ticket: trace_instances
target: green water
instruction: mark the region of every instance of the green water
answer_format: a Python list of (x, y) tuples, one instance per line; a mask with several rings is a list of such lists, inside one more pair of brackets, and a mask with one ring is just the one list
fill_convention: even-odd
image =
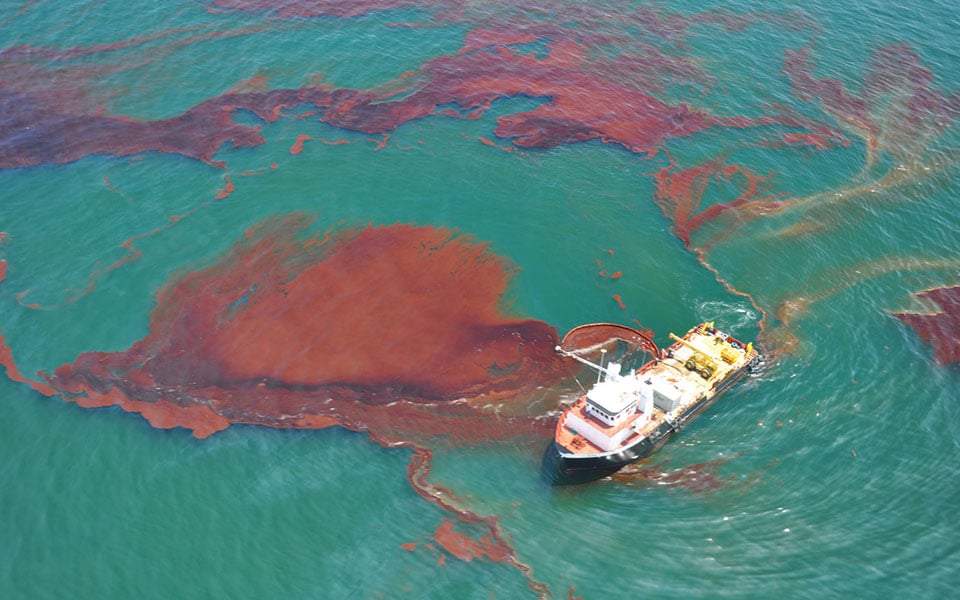
[[(171, 275), (211, 263), (251, 226), (272, 215), (304, 210), (317, 216), (316, 229), (402, 222), (448, 226), (474, 237), (519, 267), (507, 297), (511, 313), (545, 321), (561, 331), (587, 321), (641, 322), (660, 336), (709, 319), (747, 339), (775, 333), (790, 333), (798, 345), (730, 394), (649, 461), (667, 472), (726, 457), (713, 474), (725, 482), (709, 492), (648, 482), (605, 481), (577, 488), (550, 489), (538, 478), (542, 442), (437, 449), (430, 481), (451, 490), (476, 514), (497, 516), (518, 557), (554, 595), (701, 598), (950, 597), (960, 583), (960, 370), (933, 362), (932, 349), (889, 312), (921, 309), (912, 293), (960, 283), (960, 240), (955, 125), (916, 143), (910, 157), (937, 168), (897, 186), (876, 183), (901, 157), (889, 146), (868, 166), (865, 139), (838, 125), (851, 144), (822, 152), (757, 144), (764, 131), (717, 128), (666, 143), (671, 156), (689, 167), (719, 156), (766, 176), (773, 192), (796, 198), (866, 186), (876, 189), (778, 216), (699, 232), (694, 243), (716, 240), (706, 257), (722, 278), (755, 300), (732, 293), (683, 244), (655, 201), (654, 173), (668, 164), (664, 154), (648, 157), (597, 141), (512, 153), (489, 146), (498, 117), (530, 110), (544, 101), (522, 97), (499, 100), (476, 121), (435, 115), (400, 126), (381, 150), (380, 139), (306, 119), (237, 117), (262, 126), (263, 145), (219, 150), (224, 170), (179, 155), (150, 152), (131, 157), (89, 156), (73, 163), (0, 170), (0, 254), (9, 264), (0, 292), (0, 329), (25, 375), (56, 368), (86, 351), (122, 351), (147, 334), (155, 293)], [(335, 429), (296, 432), (237, 426), (198, 442), (185, 429), (159, 430), (117, 408), (86, 410), (2, 378), (0, 390), (0, 596), (7, 598), (535, 598), (518, 568), (481, 559), (459, 562), (436, 544), (434, 530), (452, 516), (417, 495), (405, 478), (410, 450), (383, 448), (358, 433)], [(438, 56), (454, 54), (473, 25), (508, 10), (495, 4), (471, 6), (461, 18), (433, 19), (431, 5), (343, 19), (210, 10), (202, 2), (175, 2), (148, 9), (124, 2), (12, 3), (2, 12), (2, 47), (89, 47), (181, 28), (200, 27), (143, 44), (60, 60), (36, 60), (43, 85), (135, 119), (169, 118), (258, 74), (273, 88), (304, 86), (318, 76), (330, 85), (363, 89), (386, 83)], [(685, 51), (716, 80), (706, 92), (671, 87), (668, 94), (720, 115), (757, 116), (771, 103), (836, 124), (818, 103), (798, 101), (782, 68), (783, 52), (813, 41), (815, 73), (860, 89), (874, 48), (897, 41), (915, 48), (932, 74), (932, 86), (949, 94), (960, 90), (960, 11), (943, 1), (910, 8), (860, 0), (850, 5), (796, 3), (818, 32), (762, 22), (733, 33), (709, 23), (691, 27)], [(734, 13), (791, 8), (742, 1), (713, 3)], [(705, 193), (705, 204), (736, 192), (736, 183), (717, 182)], [(142, 258), (108, 269), (129, 253), (121, 244), (134, 236)], [(781, 320), (777, 308), (800, 297), (812, 302)], [(692, 13), (706, 8), (688, 1), (658, 10)], [(782, 235), (796, 224), (818, 225), (810, 235)], [(228, 199), (213, 200), (229, 176), (236, 188)], [(559, 3), (552, 16), (560, 20), (579, 5)], [(626, 12), (618, 3), (607, 3), (615, 26)], [(299, 134), (310, 135), (301, 154), (289, 153)], [(194, 40), (199, 33), (229, 30), (237, 34)], [(896, 113), (882, 121), (894, 132)]]

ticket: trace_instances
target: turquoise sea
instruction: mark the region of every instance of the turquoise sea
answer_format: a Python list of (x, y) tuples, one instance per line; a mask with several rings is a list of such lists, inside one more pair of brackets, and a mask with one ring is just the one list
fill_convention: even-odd
[[(76, 2), (0, 2), (0, 332), (12, 358), (0, 394), (0, 598), (949, 598), (960, 588), (960, 367), (936, 360), (932, 346), (893, 313), (938, 310), (915, 294), (960, 284), (960, 11), (953, 2), (703, 0), (671, 2), (444, 2), (440, 0)], [(563, 332), (584, 322), (607, 321), (653, 329), (659, 342), (707, 319), (762, 348), (768, 364), (626, 477), (566, 488), (549, 487), (538, 474), (547, 437), (527, 431), (469, 444), (417, 422), (386, 425), (412, 437), (383, 444), (376, 425), (317, 429), (233, 425), (202, 440), (183, 427), (162, 429), (119, 407), (84, 408), (35, 383), (87, 352), (122, 353), (149, 334), (165, 283), (214, 264), (265, 219), (303, 212), (321, 232), (407, 224), (451, 229), (503, 260), (511, 276), (500, 310)], [(550, 379), (472, 417), (478, 429), (496, 421), (504, 405), (546, 424), (577, 390), (571, 381)], [(337, 350), (366, 372), (386, 359), (359, 341)], [(413, 486), (408, 467), (424, 446), (433, 451), (427, 483)], [(291, 339), (289, 349), (264, 348), (261, 364), (284, 363), (302, 340)], [(413, 368), (439, 381), (447, 365), (423, 364)], [(356, 277), (356, 288), (376, 295), (379, 283)], [(493, 544), (510, 555), (469, 550)]]

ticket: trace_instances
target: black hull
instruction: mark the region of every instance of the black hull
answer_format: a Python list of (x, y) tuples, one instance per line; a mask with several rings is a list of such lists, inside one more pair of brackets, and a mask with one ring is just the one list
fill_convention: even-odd
[[(543, 465), (543, 474), (545, 479), (555, 485), (570, 485), (590, 482), (611, 475), (626, 466), (648, 456), (674, 434), (669, 425), (664, 424), (659, 427), (654, 434), (642, 439), (635, 445), (623, 448), (615, 453), (607, 453), (595, 455), (569, 455), (555, 442), (551, 442), (544, 456)], [(657, 437), (657, 442), (652, 441)]]
[(731, 387), (745, 376), (751, 369), (752, 363), (726, 379), (712, 397), (703, 399), (692, 405), (675, 421), (671, 423), (664, 421), (648, 436), (618, 450), (606, 453), (586, 455), (568, 453), (553, 440), (543, 456), (542, 475), (546, 480), (554, 485), (568, 485), (586, 483), (611, 475), (626, 466), (650, 455), (707, 409)]

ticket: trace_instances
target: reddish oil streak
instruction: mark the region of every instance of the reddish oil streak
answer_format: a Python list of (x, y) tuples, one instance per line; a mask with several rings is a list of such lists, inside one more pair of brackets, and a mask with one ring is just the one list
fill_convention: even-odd
[[(946, 130), (960, 114), (960, 93), (945, 94), (933, 87), (933, 76), (914, 49), (904, 44), (892, 44), (875, 50), (859, 96), (847, 91), (839, 80), (814, 78), (810, 63), (810, 48), (788, 51), (784, 63), (784, 72), (790, 77), (793, 91), (802, 100), (818, 99), (826, 111), (857, 129), (865, 131), (870, 148), (874, 151), (879, 143), (878, 138), (882, 134), (898, 142), (935, 134)], [(904, 151), (892, 142), (887, 149), (893, 152)], [(907, 152), (913, 146), (906, 144)]]
[[(779, 123), (794, 127), (811, 126), (822, 132), (824, 127), (802, 123), (795, 117), (717, 118), (683, 104), (671, 105), (650, 95), (660, 90), (658, 69), (683, 70), (662, 53), (647, 54), (632, 62), (626, 59), (610, 62), (615, 77), (606, 78), (590, 52), (592, 42), (550, 25), (526, 30), (508, 27), (496, 34), (482, 27), (469, 35), (461, 52), (427, 61), (414, 79), (404, 75), (378, 92), (316, 87), (263, 91), (260, 86), (243, 85), (168, 119), (143, 122), (94, 112), (86, 114), (59, 101), (58, 96), (21, 89), (12, 82), (0, 84), (0, 102), (7, 118), (0, 139), (0, 168), (15, 168), (50, 162), (67, 163), (91, 154), (127, 155), (149, 151), (177, 153), (213, 164), (213, 156), (227, 141), (240, 148), (264, 143), (258, 128), (234, 123), (232, 113), (242, 108), (271, 123), (289, 109), (301, 105), (312, 105), (327, 123), (354, 131), (385, 136), (408, 121), (437, 113), (466, 119), (479, 117), (499, 98), (522, 96), (541, 98), (544, 104), (530, 111), (500, 117), (494, 133), (520, 147), (545, 148), (586, 140), (599, 140), (645, 154), (655, 154), (667, 139), (686, 136), (712, 126), (749, 127)], [(523, 53), (502, 44), (535, 40), (548, 45), (549, 52), (543, 57)], [(284, 3), (276, 7), (277, 11), (302, 10), (303, 6)], [(321, 12), (336, 8), (332, 4), (314, 7)], [(238, 4), (265, 7), (270, 3), (251, 2)], [(364, 11), (370, 7), (351, 7), (345, 11)], [(382, 137), (378, 150), (390, 138)], [(401, 91), (410, 92), (391, 101)]]
[(256, 145), (264, 141), (255, 130), (233, 124), (230, 112), (219, 103), (204, 103), (178, 117), (166, 120), (143, 123), (121, 118), (90, 115), (65, 114), (56, 104), (41, 97), (19, 92), (3, 87), (0, 91), (0, 103), (4, 108), (7, 121), (2, 135), (4, 143), (0, 147), (0, 168), (14, 168), (50, 162), (68, 163), (91, 154), (109, 154), (124, 156), (148, 150), (176, 152), (208, 162), (224, 142), (231, 141), (239, 147)]
[[(13, 358), (10, 347), (6, 343), (4, 337), (0, 334), (0, 364), (6, 368), (8, 377), (13, 381), (30, 385), (33, 389), (42, 394), (48, 396), (56, 395), (57, 391), (45, 384), (25, 377), (21, 374)], [(5, 279), (8, 265), (7, 260), (0, 258), (0, 283)], [(0, 241), (5, 237), (5, 233), (0, 232)]]
[(500, 117), (495, 133), (499, 136), (512, 139), (516, 146), (531, 148), (549, 148), (568, 143), (593, 139), (620, 144), (633, 151), (651, 154), (668, 138), (688, 135), (715, 124), (711, 117), (682, 105), (671, 106), (629, 87), (597, 78), (595, 73), (583, 67), (576, 43), (570, 40), (552, 43), (550, 55), (542, 59), (520, 54), (502, 47), (494, 51), (478, 51), (432, 61), (426, 68), (433, 80), (415, 95), (422, 104), (427, 98), (432, 106), (453, 101), (469, 112), (484, 110), (498, 97), (525, 95), (548, 99), (543, 105), (531, 111)]
[(510, 31), (499, 28), (479, 27), (468, 32), (462, 48), (460, 52), (467, 52), (491, 46), (500, 46), (516, 44), (527, 44), (537, 42), (539, 37), (536, 33), (529, 31)]
[(476, 558), (487, 558), (494, 562), (502, 562), (509, 554), (511, 549), (499, 540), (493, 540), (489, 537), (485, 536), (477, 540), (454, 530), (454, 523), (445, 519), (435, 532), (434, 536), (438, 543), (448, 552), (457, 558), (468, 562)]
[(296, 155), (302, 152), (306, 141), (311, 139), (310, 135), (303, 134), (299, 134), (296, 139), (295, 143), (291, 147), (289, 151), (291, 155)]
[(421, 3), (414, 0), (353, 0), (347, 3), (340, 0), (312, 0), (308, 2), (292, 2), (288, 0), (214, 0), (210, 3), (217, 8), (250, 11), (272, 12), (283, 18), (296, 17), (318, 17), (322, 16), (348, 18), (361, 16), (376, 11), (417, 6)]
[(824, 135), (816, 133), (787, 133), (783, 135), (783, 142), (790, 145), (807, 145), (821, 151), (829, 150), (831, 147), (831, 143)]
[(284, 427), (322, 427), (337, 424), (397, 439), (447, 434), (454, 440), (478, 440), (528, 434), (541, 435), (548, 425), (539, 415), (470, 420), (463, 417), (484, 415), (483, 410), (452, 400), (476, 398), (504, 402), (562, 376), (566, 365), (552, 351), (558, 339), (552, 327), (539, 321), (504, 318), (498, 305), (508, 283), (509, 265), (472, 240), (444, 229), (398, 225), (310, 237), (301, 235), (311, 220), (300, 215), (258, 225), (219, 263), (171, 282), (159, 293), (149, 335), (124, 352), (82, 354), (75, 363), (58, 368), (48, 383), (67, 398), (87, 407), (114, 404), (141, 414), (157, 427), (187, 426), (200, 438), (238, 422)]
[[(779, 206), (766, 191), (763, 178), (738, 165), (727, 165), (714, 161), (692, 168), (677, 170), (671, 158), (670, 164), (656, 173), (657, 191), (656, 200), (667, 217), (673, 221), (676, 235), (689, 247), (692, 234), (707, 222), (716, 218), (727, 211), (738, 209), (749, 203), (754, 209), (753, 216), (777, 210)], [(701, 210), (701, 204), (706, 190), (713, 179), (730, 180), (737, 175), (743, 182), (741, 192), (734, 198), (719, 202)], [(742, 212), (738, 215), (745, 218), (749, 216)]]
[(918, 294), (919, 298), (933, 301), (941, 308), (940, 312), (932, 314), (910, 313), (895, 313), (895, 316), (915, 329), (919, 336), (931, 344), (934, 350), (936, 359), (940, 364), (960, 364), (960, 285), (955, 287), (931, 289)]
[(221, 189), (220, 189), (213, 199), (217, 200), (221, 200), (227, 198), (235, 189), (234, 185), (231, 178), (228, 175), (225, 180), (225, 186)]
[(730, 481), (732, 477), (721, 478), (715, 474), (719, 467), (738, 455), (731, 456), (700, 463), (669, 471), (665, 467), (666, 461), (652, 466), (647, 466), (640, 463), (626, 467), (612, 476), (613, 479), (624, 483), (646, 487), (658, 486), (663, 487), (682, 487), (694, 492), (709, 492), (718, 489)]
[[(43, 305), (36, 303), (27, 303), (26, 299), (30, 294), (30, 290), (22, 291), (16, 295), (18, 302), (21, 306), (35, 310), (49, 310), (63, 307), (89, 295), (96, 287), (99, 280), (109, 273), (142, 258), (143, 253), (135, 244), (140, 240), (155, 236), (169, 229), (209, 205), (206, 201), (201, 203), (195, 208), (185, 213), (169, 216), (167, 224), (157, 227), (150, 231), (133, 236), (126, 240), (118, 246), (125, 251), (125, 255), (105, 266), (99, 264), (87, 277), (86, 285), (82, 290), (70, 289), (66, 299), (56, 305)], [(215, 199), (224, 199), (234, 190), (232, 182), (228, 176), (226, 180), (226, 186), (216, 195)], [(118, 192), (127, 197), (126, 193), (113, 187), (105, 177), (107, 188)]]
[(0, 364), (6, 368), (8, 378), (19, 383), (25, 383), (41, 394), (47, 396), (51, 396), (55, 395), (59, 392), (46, 384), (26, 377), (21, 374), (14, 360), (10, 346), (7, 344), (4, 337), (0, 334)]
[[(530, 567), (518, 559), (514, 549), (500, 529), (498, 516), (485, 517), (465, 508), (455, 501), (450, 490), (436, 486), (428, 482), (432, 457), (432, 451), (426, 448), (413, 446), (414, 451), (407, 469), (407, 477), (412, 486), (423, 498), (456, 515), (461, 522), (480, 526), (486, 530), (488, 535), (475, 540), (461, 533), (454, 531), (451, 523), (445, 522), (435, 532), (434, 537), (440, 545), (454, 556), (463, 560), (471, 560), (475, 558), (486, 558), (493, 561), (512, 565), (520, 570), (526, 578), (529, 586), (541, 599), (551, 596), (548, 586), (534, 578)], [(441, 565), (445, 560), (441, 556)]]

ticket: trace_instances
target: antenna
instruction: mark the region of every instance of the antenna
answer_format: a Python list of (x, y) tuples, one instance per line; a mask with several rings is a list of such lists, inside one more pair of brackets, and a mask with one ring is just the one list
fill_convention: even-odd
[(603, 372), (603, 363), (605, 355), (607, 352), (607, 350), (603, 348), (601, 350), (600, 367), (601, 367), (598, 371), (597, 379), (597, 383), (601, 382), (600, 381), (601, 375)]

